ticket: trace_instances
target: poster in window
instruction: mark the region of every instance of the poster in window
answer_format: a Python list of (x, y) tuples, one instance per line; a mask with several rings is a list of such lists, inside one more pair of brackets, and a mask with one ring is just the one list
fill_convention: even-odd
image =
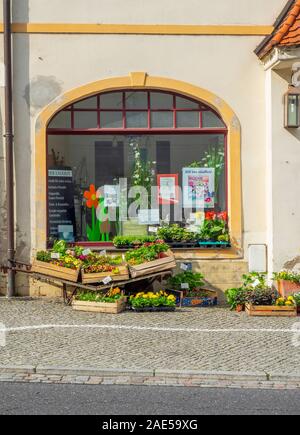
[(215, 207), (215, 168), (183, 168), (183, 202), (184, 208), (208, 209)]
[(48, 223), (49, 231), (49, 237), (53, 240), (61, 238), (61, 239), (65, 239), (70, 242), (74, 242), (75, 238), (75, 214), (74, 195), (73, 172), (71, 167), (54, 167), (48, 169), (48, 211), (49, 219)]
[(161, 174), (157, 176), (158, 192), (158, 203), (161, 205), (170, 205), (175, 204), (179, 202), (178, 179), (178, 174)]

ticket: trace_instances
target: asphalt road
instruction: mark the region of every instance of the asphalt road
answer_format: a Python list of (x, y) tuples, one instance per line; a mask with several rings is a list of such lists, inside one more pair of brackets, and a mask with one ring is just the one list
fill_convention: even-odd
[(96, 415), (197, 415), (300, 415), (300, 390), (256, 390), (222, 389), (180, 388), (175, 387), (103, 386), (67, 385), (42, 384), (0, 383), (0, 415), (7, 415)]

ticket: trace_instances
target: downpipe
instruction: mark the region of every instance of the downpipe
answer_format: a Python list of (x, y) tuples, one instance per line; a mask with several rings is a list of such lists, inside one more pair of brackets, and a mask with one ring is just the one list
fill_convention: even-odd
[(14, 157), (13, 110), (12, 70), (12, 39), (11, 0), (3, 0), (3, 13), (4, 35), (4, 53), (5, 75), (5, 134), (6, 166), (6, 190), (7, 212), (7, 297), (10, 298), (15, 295), (15, 258), (14, 203)]

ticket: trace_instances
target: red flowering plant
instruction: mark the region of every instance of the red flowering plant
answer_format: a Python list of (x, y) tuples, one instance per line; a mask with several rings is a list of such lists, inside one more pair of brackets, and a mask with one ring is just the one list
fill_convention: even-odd
[(228, 220), (228, 214), (226, 211), (220, 212), (209, 211), (205, 213), (205, 219), (208, 220), (219, 220), (227, 222)]

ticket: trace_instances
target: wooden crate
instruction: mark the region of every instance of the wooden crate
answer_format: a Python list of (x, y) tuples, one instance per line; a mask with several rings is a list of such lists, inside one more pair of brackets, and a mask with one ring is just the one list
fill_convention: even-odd
[(278, 287), (278, 291), (281, 296), (284, 297), (292, 296), (293, 294), (298, 293), (300, 292), (300, 283), (296, 283), (291, 281), (282, 280), (278, 280), (277, 283)]
[(79, 276), (80, 268), (76, 269), (77, 270), (67, 268), (36, 260), (34, 260), (31, 270), (34, 273), (39, 273), (45, 275), (62, 279), (73, 282), (77, 282)]
[(133, 279), (135, 278), (169, 270), (176, 268), (176, 263), (175, 258), (172, 251), (167, 251), (165, 257), (160, 259), (134, 266), (129, 266), (130, 273)]
[(126, 308), (127, 299), (128, 298), (124, 297), (114, 303), (98, 302), (89, 302), (74, 300), (72, 303), (73, 310), (78, 311), (83, 311), (87, 312), (100, 313), (117, 314), (125, 310)]
[(246, 304), (246, 313), (251, 316), (267, 316), (288, 317), (297, 317), (297, 308), (295, 307), (290, 307), (282, 306), (284, 307), (276, 306), (257, 306), (250, 304)]
[(109, 276), (112, 278), (113, 282), (120, 282), (129, 280), (129, 274), (128, 267), (126, 266), (120, 266), (118, 268), (120, 272), (121, 273), (115, 274), (109, 272), (101, 273), (85, 273), (83, 269), (81, 270), (82, 282), (83, 284), (100, 283), (106, 278)]

